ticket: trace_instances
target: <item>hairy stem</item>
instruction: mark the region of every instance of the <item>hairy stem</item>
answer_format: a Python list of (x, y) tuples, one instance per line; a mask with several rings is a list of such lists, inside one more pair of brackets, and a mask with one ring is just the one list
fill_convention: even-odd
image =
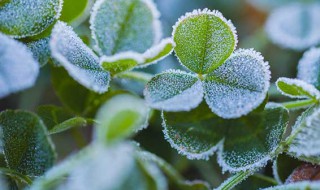
[(228, 190), (233, 189), (236, 185), (240, 183), (244, 180), (249, 176), (253, 173), (252, 172), (251, 170), (246, 170), (248, 171), (243, 171), (239, 172), (236, 174), (229, 178), (225, 181), (217, 188), (214, 190)]

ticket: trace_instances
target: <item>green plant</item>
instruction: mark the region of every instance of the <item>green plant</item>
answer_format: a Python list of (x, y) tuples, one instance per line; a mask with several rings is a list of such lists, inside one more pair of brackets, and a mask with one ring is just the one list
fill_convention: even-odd
[[(261, 54), (253, 49), (236, 49), (238, 39), (234, 25), (219, 12), (206, 9), (193, 11), (180, 18), (173, 28), (172, 37), (161, 39), (160, 15), (154, 3), (150, 0), (82, 0), (73, 8), (73, 0), (5, 0), (0, 2), (0, 98), (5, 97), (34, 86), (38, 75), (50, 71), (51, 85), (60, 101), (54, 105), (38, 105), (32, 110), (5, 110), (0, 113), (1, 155), (0, 159), (1, 189), (73, 189), (112, 190), (121, 189), (164, 190), (168, 189), (197, 190), (213, 189), (212, 185), (204, 180), (187, 181), (178, 168), (140, 145), (135, 135), (150, 126), (157, 127), (162, 124), (164, 137), (176, 151), (190, 160), (206, 160), (206, 166), (213, 164), (208, 161), (216, 151), (217, 162), (223, 171), (234, 174), (214, 189), (250, 188), (285, 189), (320, 189), (320, 183), (307, 181), (283, 185), (289, 174), (288, 170), (305, 162), (320, 165), (320, 130), (319, 126), (320, 76), (319, 64), (320, 48), (313, 48), (305, 53), (298, 66), (298, 79), (281, 77), (276, 82), (277, 90), (294, 101), (274, 103), (268, 100), (274, 95), (270, 91), (270, 67)], [(78, 147), (78, 151), (57, 163), (57, 154), (54, 144), (58, 135), (71, 134)], [(170, 69), (155, 75), (149, 73), (145, 67), (157, 63), (174, 52), (183, 67), (175, 70)], [(271, 160), (273, 167), (274, 178), (259, 173)], [(90, 130), (93, 125), (91, 137), (84, 136), (83, 130)], [(290, 116), (296, 121), (291, 130), (289, 122)], [(124, 86), (118, 83), (123, 80), (134, 83)], [(293, 117), (296, 110), (303, 110), (299, 117)], [(127, 90), (140, 85), (143, 89)], [(155, 148), (159, 144), (149, 144)]]

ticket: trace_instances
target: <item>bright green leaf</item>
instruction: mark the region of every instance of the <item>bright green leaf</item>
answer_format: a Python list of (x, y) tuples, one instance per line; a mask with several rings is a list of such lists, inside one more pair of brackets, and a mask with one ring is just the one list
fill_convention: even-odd
[(104, 104), (100, 109), (97, 114), (96, 119), (98, 123), (95, 128), (94, 134), (97, 139), (97, 141), (105, 143), (105, 142), (109, 143), (112, 142), (117, 141), (131, 135), (134, 132), (142, 129), (147, 127), (150, 111), (143, 100), (139, 98), (132, 95), (126, 94), (122, 94), (113, 97)]
[(223, 64), (232, 53), (236, 47), (237, 39), (235, 28), (231, 22), (224, 18), (220, 12), (216, 11), (211, 11), (207, 9), (202, 10), (196, 10), (181, 17), (174, 27), (173, 36), (174, 41), (176, 44), (175, 51), (177, 56), (182, 64), (192, 71), (201, 74), (205, 74), (209, 73)]
[(320, 182), (302, 181), (303, 182), (299, 182), (288, 184), (277, 186), (272, 187), (263, 189), (261, 190), (319, 190), (320, 188)]
[(31, 42), (27, 43), (27, 47), (30, 49), (33, 54), (34, 59), (37, 60), (41, 67), (47, 64), (51, 56), (49, 46), (49, 37), (47, 37)]
[(232, 118), (238, 118), (249, 113), (260, 105), (265, 100), (270, 83), (270, 72), (268, 63), (264, 62), (263, 58), (261, 54), (251, 49), (240, 49), (230, 56), (230, 58), (221, 66), (206, 76), (204, 83), (205, 95), (205, 99), (212, 111), (220, 117), (229, 119)]
[(160, 27), (159, 14), (155, 6), (151, 0), (98, 0), (94, 5), (90, 21), (92, 31), (92, 35), (97, 45), (97, 49), (100, 54), (109, 56), (120, 52), (131, 51), (135, 51), (141, 53), (143, 53), (152, 46), (156, 44), (160, 39), (161, 34)]
[(303, 164), (303, 162), (293, 158), (294, 157), (289, 156), (285, 154), (280, 154), (273, 163), (273, 171), (274, 177), (280, 184), (285, 183), (286, 180), (297, 167)]
[(54, 58), (68, 71), (69, 75), (82, 85), (89, 89), (98, 93), (102, 93), (107, 91), (109, 86), (110, 76), (109, 72), (103, 70), (99, 64), (98, 58), (91, 49), (86, 46), (73, 30), (72, 28), (68, 26), (64, 23), (59, 21), (57, 23), (52, 31), (50, 42), (50, 47), (53, 58)]
[(165, 111), (163, 114), (163, 122), (165, 137), (173, 148), (177, 149), (179, 153), (185, 155), (190, 159), (208, 159), (214, 152), (218, 150), (218, 161), (224, 170), (235, 172), (254, 168), (264, 166), (268, 160), (272, 159), (272, 155), (278, 147), (287, 124), (288, 120), (288, 111), (281, 106), (276, 104), (267, 104), (264, 112), (258, 113), (253, 113), (243, 118), (231, 120), (224, 120), (213, 114), (204, 102), (199, 107), (189, 112), (170, 113)]
[(0, 7), (0, 32), (11, 36), (15, 38), (22, 38), (39, 34), (42, 32), (57, 20), (60, 16), (61, 9), (62, 5), (62, 0), (11, 0)]
[(168, 111), (187, 111), (192, 109), (196, 107), (201, 103), (203, 96), (203, 90), (201, 82), (196, 76), (182, 71), (176, 70), (169, 70), (155, 76), (148, 82), (144, 91), (144, 94), (146, 101), (150, 107), (157, 109)]
[(83, 127), (87, 126), (87, 120), (81, 117), (75, 117), (70, 119), (69, 119), (53, 127), (49, 132), (50, 135), (63, 132), (72, 128)]
[(293, 98), (304, 98), (319, 99), (320, 97), (320, 93), (314, 86), (307, 83), (298, 79), (293, 79), (281, 77), (276, 82), (277, 87), (280, 92), (284, 95)]
[(63, 6), (61, 16), (59, 20), (66, 22), (72, 25), (73, 26), (77, 26), (87, 19), (89, 17), (92, 6), (94, 1), (92, 0), (76, 0), (78, 1), (70, 0), (63, 0)]
[(55, 158), (55, 154), (53, 145), (50, 138), (47, 135), (47, 131), (43, 123), (39, 117), (29, 112), (21, 111), (5, 111), (0, 114), (0, 126), (3, 134), (2, 138), (3, 140), (4, 152), (7, 164), (10, 169), (15, 170), (25, 175), (32, 176), (40, 176), (48, 169), (53, 165)]

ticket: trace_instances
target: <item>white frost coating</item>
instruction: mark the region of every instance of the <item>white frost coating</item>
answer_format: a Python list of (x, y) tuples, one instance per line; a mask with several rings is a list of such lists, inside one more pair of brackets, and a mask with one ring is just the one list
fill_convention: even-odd
[(275, 9), (271, 14), (266, 23), (265, 29), (269, 37), (274, 43), (279, 45), (282, 47), (297, 50), (303, 50), (311, 47), (320, 43), (320, 3), (313, 3), (309, 4), (303, 3), (294, 3)]
[(1, 31), (15, 38), (22, 38), (36, 35), (42, 32), (57, 20), (60, 16), (62, 9), (63, 0), (10, 0), (9, 2), (0, 7), (0, 31)]
[(320, 156), (320, 137), (319, 139), (320, 133), (320, 109), (316, 109), (311, 115), (306, 117), (304, 121), (299, 125), (301, 126), (296, 126), (296, 127), (292, 133), (292, 134), (296, 134), (290, 145), (289, 150), (291, 152), (295, 153), (295, 155), (300, 156)]
[(33, 57), (31, 52), (26, 46), (19, 42), (12, 39), (5, 35), (0, 33), (0, 94), (0, 99), (12, 93), (20, 91), (33, 86), (35, 82), (39, 72), (39, 65)]
[[(301, 80), (297, 79), (293, 79), (282, 77), (280, 77), (276, 82), (278, 91), (279, 91), (284, 95), (293, 98), (310, 98), (310, 96), (312, 97), (318, 99), (320, 98), (320, 93), (314, 86), (307, 83)], [(279, 82), (283, 82), (289, 85), (296, 86), (301, 88), (306, 92), (301, 92), (302, 94), (300, 95), (295, 95), (289, 94), (283, 91), (278, 85)], [(303, 93), (308, 93), (309, 95), (309, 96), (305, 95), (303, 95)]]
[(270, 72), (268, 62), (264, 62), (264, 59), (259, 52), (257, 52), (252, 49), (239, 49), (230, 56), (225, 63), (206, 77), (208, 79), (204, 82), (205, 94), (205, 99), (212, 111), (219, 116), (226, 119), (237, 118), (246, 115), (261, 104), (264, 100), (270, 85)]
[(92, 90), (98, 93), (102, 93), (107, 91), (109, 86), (110, 76), (109, 72), (104, 71), (100, 66), (98, 58), (91, 49), (87, 47), (71, 28), (64, 23), (59, 21), (56, 24), (52, 31), (50, 42), (50, 46), (52, 57), (56, 59), (68, 72), (74, 79), (87, 88)]
[(312, 181), (303, 181), (301, 182), (297, 182), (289, 184), (282, 185), (266, 188), (260, 190), (304, 190), (308, 189), (312, 190), (316, 190), (320, 189), (320, 182)]
[(30, 42), (26, 44), (28, 48), (32, 51), (34, 59), (35, 59), (39, 62), (40, 66), (44, 66), (48, 62), (51, 55), (50, 56), (49, 41), (50, 37), (48, 37), (32, 42)]
[(311, 49), (305, 52), (303, 56), (300, 60), (298, 66), (298, 72), (297, 77), (302, 80), (308, 83), (312, 84), (317, 87), (320, 87), (320, 80), (318, 79), (320, 74), (320, 48), (311, 48)]
[(276, 158), (273, 162), (272, 167), (272, 169), (273, 175), (275, 179), (278, 183), (279, 184), (283, 184), (282, 179), (281, 181), (280, 177), (278, 173), (277, 160)]
[(234, 49), (235, 50), (238, 43), (238, 39), (237, 32), (235, 27), (231, 21), (232, 20), (227, 20), (222, 14), (222, 13), (217, 10), (212, 10), (212, 11), (206, 8), (202, 10), (200, 9), (193, 10), (192, 12), (189, 12), (184, 15), (180, 17), (173, 27), (172, 35), (174, 39), (174, 36), (176, 32), (177, 27), (186, 19), (188, 19), (188, 18), (200, 15), (204, 15), (204, 14), (208, 15), (212, 15), (217, 17), (227, 24), (231, 30), (233, 34), (235, 40), (235, 44)]
[(112, 62), (116, 62), (120, 60), (128, 59), (132, 59), (136, 61), (138, 63), (143, 63), (144, 61), (143, 55), (142, 57), (141, 54), (131, 51), (127, 51), (129, 52), (121, 52), (117, 54), (111, 56), (107, 56), (103, 55), (104, 56), (100, 57), (100, 65), (104, 62), (108, 62), (108, 63)]
[(198, 106), (201, 102), (203, 98), (203, 91), (202, 82), (193, 75), (182, 71), (176, 70), (169, 70), (165, 72), (157, 75), (150, 80), (146, 86), (144, 93), (145, 99), (148, 105), (152, 108), (158, 109), (160, 110), (176, 112), (181, 111), (189, 111), (194, 108)]

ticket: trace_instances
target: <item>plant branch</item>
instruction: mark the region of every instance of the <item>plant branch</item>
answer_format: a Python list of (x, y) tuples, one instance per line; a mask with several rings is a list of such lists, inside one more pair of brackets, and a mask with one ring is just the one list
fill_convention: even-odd
[(221, 184), (218, 188), (214, 189), (215, 190), (229, 190), (233, 188), (238, 184), (240, 183), (253, 173), (253, 171), (249, 170), (245, 171), (243, 171), (239, 172), (231, 177), (229, 178)]
[(294, 101), (286, 102), (282, 103), (283, 106), (290, 110), (295, 109), (305, 108), (312, 105), (316, 103), (316, 100), (312, 99), (308, 99), (306, 100), (302, 100)]

